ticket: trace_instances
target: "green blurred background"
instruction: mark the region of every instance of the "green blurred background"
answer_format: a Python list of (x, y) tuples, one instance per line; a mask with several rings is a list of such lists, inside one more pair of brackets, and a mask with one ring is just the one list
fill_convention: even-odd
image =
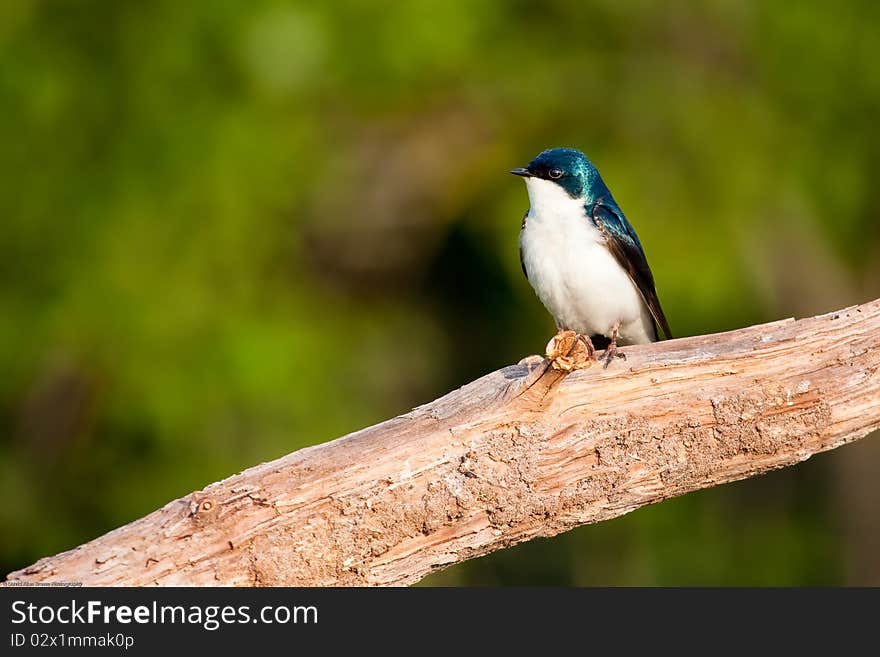
[[(527, 198), (522, 181), (507, 174), (546, 147), (571, 144), (588, 152), (644, 241), (670, 323), (680, 337), (822, 312), (880, 296), (880, 38), (880, 4), (872, 2), (590, 2), (412, 1), (407, 3), (238, 1), (16, 0), (0, 3), (0, 504), (0, 574), (85, 541), (232, 472), (388, 418), (543, 347), (554, 326), (520, 272), (516, 241)], [(449, 569), (426, 581), (435, 584), (880, 584), (880, 441), (873, 438), (763, 477), (671, 500), (612, 521), (536, 541)]]

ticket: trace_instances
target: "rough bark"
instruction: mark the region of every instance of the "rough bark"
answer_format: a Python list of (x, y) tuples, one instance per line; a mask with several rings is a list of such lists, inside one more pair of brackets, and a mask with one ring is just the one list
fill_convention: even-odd
[(438, 569), (539, 536), (552, 536), (578, 525), (600, 521), (673, 496), (790, 465), (863, 436), (880, 425), (880, 300), (814, 318), (782, 321), (730, 332), (625, 348), (629, 359), (563, 376), (544, 364), (508, 366), (407, 414), (322, 445), (304, 449), (213, 484), (95, 540), (9, 575), (9, 580), (33, 582), (81, 582), (86, 585), (395, 585), (411, 583)]

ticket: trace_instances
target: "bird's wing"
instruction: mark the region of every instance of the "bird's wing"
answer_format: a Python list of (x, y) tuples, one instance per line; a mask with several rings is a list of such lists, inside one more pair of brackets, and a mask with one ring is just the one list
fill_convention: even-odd
[(662, 329), (667, 340), (672, 337), (665, 315), (661, 307), (655, 286), (655, 282), (639, 240), (633, 228), (613, 201), (609, 202), (601, 199), (592, 206), (590, 214), (597, 227), (605, 237), (607, 246), (618, 262), (627, 272), (639, 291), (655, 322)]
[[(525, 266), (523, 255), (522, 243), (520, 242), (519, 253), (520, 257), (520, 261), (522, 270), (528, 282), (528, 273)], [(528, 214), (528, 209), (523, 217), (521, 228), (521, 235), (526, 226)]]

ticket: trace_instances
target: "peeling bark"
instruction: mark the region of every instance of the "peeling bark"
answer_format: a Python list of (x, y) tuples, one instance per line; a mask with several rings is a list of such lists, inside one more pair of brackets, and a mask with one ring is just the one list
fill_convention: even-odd
[(88, 543), (8, 575), (9, 580), (25, 582), (81, 582), (86, 585), (403, 585), (452, 564), (540, 536), (551, 536), (581, 524), (597, 522), (673, 496), (787, 466), (859, 438), (880, 426), (880, 300), (814, 318), (782, 321), (731, 332), (626, 348), (627, 361), (564, 375), (543, 363), (506, 367), (407, 414), (322, 445), (304, 449), (213, 484)]

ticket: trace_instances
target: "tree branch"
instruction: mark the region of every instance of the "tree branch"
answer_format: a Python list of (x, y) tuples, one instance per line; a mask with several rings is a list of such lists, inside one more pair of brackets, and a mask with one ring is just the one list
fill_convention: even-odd
[(676, 495), (781, 468), (859, 438), (880, 426), (880, 300), (801, 321), (786, 320), (726, 333), (625, 348), (629, 360), (564, 376), (541, 365), (506, 367), (407, 414), (322, 445), (304, 449), (213, 484), (88, 543), (8, 575), (10, 580), (32, 582), (81, 582), (88, 585), (399, 585), (415, 582), (435, 570), (539, 536), (551, 536), (581, 524), (597, 522)]

